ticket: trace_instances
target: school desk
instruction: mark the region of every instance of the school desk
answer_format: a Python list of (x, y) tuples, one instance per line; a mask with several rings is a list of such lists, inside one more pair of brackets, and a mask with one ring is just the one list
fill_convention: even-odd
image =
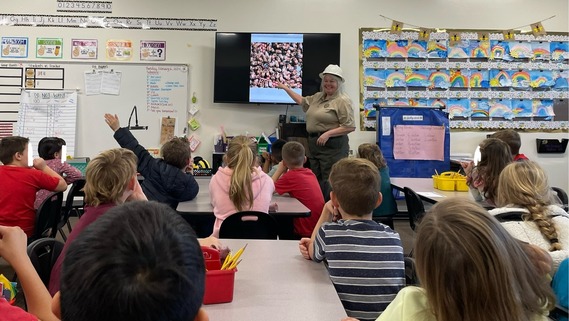
[(433, 188), (433, 178), (413, 178), (391, 177), (391, 183), (392, 187), (403, 192), (404, 187), (408, 187), (417, 193), (422, 200), (433, 204), (443, 199), (456, 197), (474, 200), (472, 194), (468, 191), (445, 191)]
[(347, 316), (323, 263), (317, 263), (304, 259), (301, 255), (298, 248), (298, 241), (268, 240), (241, 240), (223, 239), (222, 243), (235, 252), (247, 243), (247, 247), (241, 256), (242, 260), (235, 275), (234, 292), (233, 301), (229, 303), (207, 305), (203, 306), (209, 315), (210, 320), (238, 321), (249, 320), (293, 321), (304, 320), (316, 321), (321, 320), (340, 320)]
[[(196, 198), (190, 201), (180, 202), (177, 208), (177, 211), (183, 214), (200, 215), (213, 215), (213, 207), (211, 204), (211, 200), (209, 190), (210, 177), (196, 177), (199, 187), (199, 192), (196, 197)], [(291, 216), (295, 217), (310, 216), (310, 210), (296, 199), (285, 195), (273, 195), (271, 202), (271, 204), (277, 204), (277, 209), (274, 213), (270, 212), (275, 216)]]
[[(214, 219), (209, 188), (210, 177), (198, 177), (195, 178), (199, 185), (199, 191), (195, 199), (188, 201), (179, 203), (177, 209), (178, 213), (196, 229), (198, 236), (203, 237), (209, 236), (211, 233), (210, 227), (205, 227), (203, 230), (195, 224), (202, 225), (212, 225)], [(271, 204), (276, 204), (277, 209), (268, 213), (277, 220), (279, 227), (279, 238), (289, 239), (293, 238), (292, 234), (293, 226), (292, 219), (295, 217), (306, 217), (310, 215), (310, 210), (296, 199), (286, 195), (273, 195)]]

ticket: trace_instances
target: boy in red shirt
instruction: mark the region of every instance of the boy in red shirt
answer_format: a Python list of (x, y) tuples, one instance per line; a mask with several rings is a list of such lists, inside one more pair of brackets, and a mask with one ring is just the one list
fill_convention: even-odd
[(62, 177), (47, 166), (45, 161), (41, 158), (37, 158), (33, 160), (33, 168), (28, 167), (28, 147), (29, 139), (17, 136), (3, 138), (0, 142), (0, 160), (4, 165), (0, 167), (0, 210), (0, 225), (7, 226), (18, 226), (23, 229), (28, 237), (33, 236), (35, 227), (36, 211), (34, 208), (34, 203), (37, 191), (44, 189), (57, 192), (66, 190), (67, 186), (66, 181)]
[(308, 217), (294, 218), (294, 232), (297, 236), (304, 237), (310, 237), (315, 226), (318, 221), (324, 205), (324, 198), (317, 179), (313, 172), (309, 169), (302, 166), (306, 161), (305, 150), (302, 144), (298, 142), (291, 141), (286, 143), (282, 149), (282, 160), (279, 164), (275, 173), (272, 177), (275, 184), (275, 191), (279, 194), (289, 193), (293, 197), (297, 199), (311, 211), (311, 215)]

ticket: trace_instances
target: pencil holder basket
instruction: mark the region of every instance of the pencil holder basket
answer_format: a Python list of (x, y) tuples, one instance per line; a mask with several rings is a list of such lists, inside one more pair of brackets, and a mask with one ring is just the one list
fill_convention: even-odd
[(455, 172), (445, 172), (439, 175), (432, 175), (433, 181), (433, 187), (440, 190), (447, 191), (468, 191), (468, 187), (466, 183), (466, 178), (462, 175)]
[(202, 247), (206, 267), (205, 290), (203, 304), (227, 303), (233, 301), (234, 284), (236, 269), (228, 270), (220, 270), (221, 266), (220, 254), (218, 250), (207, 247)]

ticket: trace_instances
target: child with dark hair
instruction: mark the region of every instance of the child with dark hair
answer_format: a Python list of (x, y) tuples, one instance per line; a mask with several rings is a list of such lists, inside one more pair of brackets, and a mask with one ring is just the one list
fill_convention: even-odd
[(514, 161), (529, 160), (525, 155), (520, 153), (521, 143), (521, 138), (518, 132), (512, 129), (505, 129), (496, 132), (489, 137), (496, 138), (501, 140), (505, 142), (510, 147)]
[(359, 157), (369, 160), (378, 168), (380, 176), (380, 190), (382, 194), (382, 203), (377, 208), (373, 210), (373, 217), (376, 218), (387, 217), (395, 215), (398, 211), (396, 202), (392, 192), (390, 177), (389, 168), (378, 145), (374, 143), (363, 143), (358, 148), (358, 153)]
[(279, 194), (287, 193), (291, 196), (297, 199), (310, 210), (310, 217), (299, 217), (293, 219), (294, 233), (300, 237), (310, 237), (320, 217), (324, 203), (324, 199), (317, 179), (314, 173), (310, 169), (302, 167), (306, 161), (305, 150), (302, 144), (298, 142), (291, 141), (286, 143), (282, 149), (282, 161), (278, 164), (278, 168), (272, 178), (275, 183), (275, 191)]
[(264, 161), (262, 165), (264, 171), (267, 175), (272, 177), (276, 171), (280, 162), (282, 161), (282, 149), (286, 142), (286, 141), (282, 139), (278, 139), (271, 144), (271, 153), (263, 152), (262, 157)]
[(192, 229), (175, 211), (163, 204), (138, 201), (114, 207), (104, 216), (89, 226), (71, 245), (64, 261), (61, 291), (52, 299), (42, 283), (26, 253), (26, 240), (19, 228), (8, 228), (0, 226), (0, 254), (15, 268), (25, 293), (29, 313), (0, 301), (0, 315), (19, 315), (18, 320), (67, 321), (192, 321), (204, 321), (209, 319), (202, 307), (205, 284), (205, 267), (201, 248)]
[(45, 189), (51, 191), (65, 191), (67, 187), (65, 180), (57, 173), (47, 166), (45, 161), (41, 158), (37, 158), (33, 160), (33, 169), (28, 165), (29, 139), (18, 136), (6, 137), (0, 140), (0, 160), (4, 165), (0, 167), (0, 212), (0, 225), (9, 226), (18, 226), (22, 228), (30, 238), (34, 234), (36, 215), (36, 211), (34, 208), (34, 203), (38, 190)]
[(508, 164), (512, 162), (512, 156), (509, 146), (504, 142), (496, 138), (487, 138), (480, 145), (481, 158), (476, 167), (472, 161), (467, 164), (462, 164), (467, 176), (467, 183), (472, 194), (475, 200), (479, 202), (485, 202), (491, 207), (495, 207), (495, 198), (497, 193), (498, 179), (501, 172)]
[[(38, 144), (38, 149), (39, 157), (43, 158), (46, 162), (47, 166), (63, 177), (67, 184), (71, 184), (84, 175), (76, 168), (70, 165), (61, 158), (66, 156), (62, 154), (62, 146), (67, 145), (64, 139), (57, 137), (43, 137)], [(34, 207), (37, 209), (48, 196), (52, 192), (47, 190), (43, 189), (37, 192)]]
[(111, 129), (115, 132), (114, 137), (121, 147), (130, 149), (135, 153), (138, 158), (138, 172), (145, 178), (141, 185), (145, 195), (150, 199), (167, 204), (175, 210), (179, 202), (188, 201), (195, 198), (199, 190), (199, 186), (192, 174), (187, 172), (187, 168), (191, 168), (191, 155), (189, 143), (186, 139), (178, 138), (174, 138), (163, 145), (161, 149), (162, 159), (156, 159), (142, 146), (138, 142), (127, 127), (121, 128), (117, 115), (105, 114), (105, 120)]
[(348, 316), (362, 320), (375, 320), (395, 297), (398, 292), (405, 284), (403, 248), (398, 233), (387, 226), (372, 220), (372, 212), (381, 202), (379, 175), (377, 167), (367, 160), (359, 158), (343, 158), (333, 165), (329, 178), (332, 189), (330, 193), (331, 200), (326, 203), (311, 237), (300, 239), (299, 248), (303, 257), (319, 262), (326, 260), (330, 276)]

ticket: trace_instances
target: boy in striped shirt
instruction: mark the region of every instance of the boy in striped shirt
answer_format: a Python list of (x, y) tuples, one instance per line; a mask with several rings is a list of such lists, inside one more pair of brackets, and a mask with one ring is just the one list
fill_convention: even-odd
[(405, 284), (403, 250), (399, 235), (387, 226), (372, 220), (372, 210), (381, 204), (382, 196), (379, 190), (380, 178), (377, 168), (368, 160), (356, 158), (344, 158), (333, 166), (329, 179), (332, 189), (330, 201), (326, 203), (311, 238), (304, 238), (300, 240), (299, 246), (301, 254), (307, 259), (311, 259), (317, 262), (326, 261), (330, 276), (348, 316), (362, 320), (375, 320), (393, 299), (397, 293)]

